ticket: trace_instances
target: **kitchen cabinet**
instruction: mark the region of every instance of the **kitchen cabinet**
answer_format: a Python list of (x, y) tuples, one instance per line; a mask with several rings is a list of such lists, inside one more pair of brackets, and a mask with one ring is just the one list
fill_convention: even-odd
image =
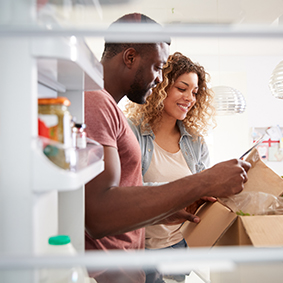
[[(72, 37), (60, 37), (44, 36), (44, 30), (42, 35), (27, 37), (15, 36), (0, 37), (0, 72), (1, 76), (0, 93), (0, 129), (0, 157), (0, 223), (1, 227), (0, 240), (0, 253), (6, 255), (39, 255), (45, 250), (49, 237), (58, 234), (67, 234), (71, 237), (72, 243), (79, 253), (84, 250), (84, 184), (104, 170), (102, 146), (94, 141), (84, 150), (86, 155), (95, 152), (96, 157), (93, 162), (80, 170), (73, 172), (62, 169), (52, 163), (43, 153), (37, 129), (37, 100), (39, 96), (65, 96), (72, 102), (69, 110), (72, 116), (76, 116), (77, 122), (83, 122), (83, 94), (85, 90), (103, 89), (103, 74), (101, 65), (82, 40)], [(36, 27), (36, 2), (31, 0), (26, 1), (6, 0), (0, 2), (0, 11), (1, 25), (18, 28), (22, 25), (31, 30)], [(36, 282), (35, 274), (31, 271), (6, 271), (0, 276), (6, 283), (13, 282)]]

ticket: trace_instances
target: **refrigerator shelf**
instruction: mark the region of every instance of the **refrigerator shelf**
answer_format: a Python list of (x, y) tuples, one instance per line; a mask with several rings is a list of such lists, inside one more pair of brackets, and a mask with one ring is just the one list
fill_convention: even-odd
[[(69, 90), (93, 90), (102, 89), (104, 85), (103, 80), (103, 68), (100, 62), (96, 58), (84, 41), (74, 37), (66, 38), (47, 38), (44, 37), (40, 38), (33, 38), (32, 43), (32, 48), (31, 55), (37, 59), (38, 72), (51, 80), (56, 81), (66, 89)], [(82, 70), (84, 74), (84, 84), (82, 85), (80, 81), (76, 79), (77, 75), (79, 79)], [(54, 85), (49, 86), (52, 90)]]
[(99, 174), (104, 170), (103, 153), (103, 146), (91, 139), (87, 138), (87, 147), (82, 149), (70, 147), (66, 147), (62, 144), (39, 136), (38, 138), (34, 139), (32, 144), (34, 173), (33, 176), (33, 192), (44, 192), (53, 190), (62, 191), (67, 191), (76, 190)]

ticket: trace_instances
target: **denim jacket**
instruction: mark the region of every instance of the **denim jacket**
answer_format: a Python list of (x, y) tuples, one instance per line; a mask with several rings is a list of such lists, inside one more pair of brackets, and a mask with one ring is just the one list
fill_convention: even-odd
[[(201, 138), (199, 137), (193, 142), (193, 136), (187, 132), (182, 122), (178, 120), (177, 124), (180, 130), (181, 136), (179, 143), (181, 151), (192, 174), (200, 172), (209, 166), (210, 160), (208, 148), (205, 142), (201, 142)], [(148, 130), (141, 133), (140, 125), (135, 126), (132, 121), (128, 118), (128, 122), (135, 135), (137, 138), (140, 145), (142, 158), (142, 175), (144, 176), (149, 167), (151, 161), (154, 148), (153, 140), (156, 138), (152, 130)]]

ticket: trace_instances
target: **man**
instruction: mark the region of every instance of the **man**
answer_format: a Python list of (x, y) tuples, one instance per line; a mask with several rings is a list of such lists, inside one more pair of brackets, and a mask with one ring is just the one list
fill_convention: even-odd
[[(197, 222), (201, 220), (193, 214), (201, 203), (209, 197), (225, 197), (241, 192), (247, 177), (246, 173), (250, 167), (249, 163), (237, 159), (224, 162), (204, 171), (161, 186), (152, 187), (142, 186), (141, 167), (141, 155), (139, 145), (127, 122), (125, 117), (117, 104), (125, 95), (134, 102), (143, 104), (152, 87), (161, 81), (162, 68), (166, 61), (169, 54), (169, 44), (165, 42), (149, 44), (135, 44), (127, 43), (115, 44), (106, 42), (101, 62), (104, 69), (104, 90), (85, 93), (85, 121), (88, 127), (88, 136), (102, 144), (104, 148), (104, 154), (105, 170), (85, 186), (85, 204), (86, 250), (109, 249), (122, 249), (127, 250), (144, 248), (144, 227), (149, 224), (164, 223), (181, 223), (186, 220)], [(155, 23), (149, 18), (140, 14), (130, 14), (121, 18), (116, 22)], [(143, 274), (136, 275), (131, 278), (124, 279), (120, 282), (144, 282)], [(111, 278), (105, 273), (94, 275), (98, 282), (111, 282)], [(192, 215), (183, 209), (189, 205)]]

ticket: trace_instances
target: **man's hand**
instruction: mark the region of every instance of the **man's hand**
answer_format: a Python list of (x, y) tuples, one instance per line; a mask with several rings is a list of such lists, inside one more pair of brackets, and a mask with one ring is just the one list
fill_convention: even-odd
[(201, 206), (206, 202), (215, 202), (217, 199), (213, 197), (204, 197), (199, 200), (196, 201), (189, 206), (185, 208), (186, 211), (194, 216), (192, 219), (193, 220), (187, 219), (188, 220), (192, 222), (198, 223), (200, 221), (199, 217), (198, 217), (194, 215), (199, 208)]
[(205, 203), (206, 202), (212, 202), (216, 201), (216, 198), (212, 197), (204, 197), (197, 201), (196, 201), (189, 206), (175, 213), (159, 222), (153, 224), (162, 224), (171, 225), (180, 224), (186, 221), (194, 222), (195, 223), (199, 223), (201, 219), (197, 216), (195, 214), (199, 207)]
[(248, 179), (247, 173), (251, 166), (251, 164), (245, 161), (238, 159), (234, 159), (219, 163), (210, 168), (198, 174), (203, 176), (200, 178), (202, 186), (207, 187), (206, 195), (210, 195), (216, 197), (227, 197), (236, 194), (240, 193), (244, 188), (244, 184)]

